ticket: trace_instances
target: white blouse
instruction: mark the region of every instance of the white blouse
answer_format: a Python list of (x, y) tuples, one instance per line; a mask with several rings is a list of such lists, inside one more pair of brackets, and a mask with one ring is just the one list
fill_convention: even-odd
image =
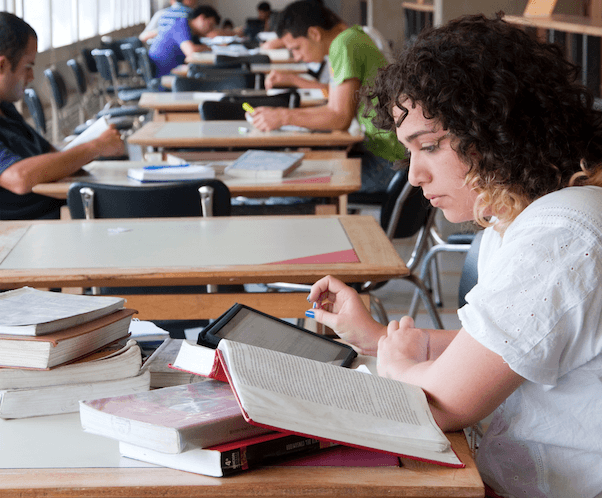
[(528, 206), (509, 227), (503, 237), (490, 228), (485, 231), (480, 249), (478, 283), (466, 297), (468, 304), (458, 312), (464, 328), (474, 339), (503, 358), (513, 371), (527, 379), (497, 410), (479, 448), (477, 463), (483, 479), (502, 497), (602, 497), (602, 187), (570, 187), (547, 195)]

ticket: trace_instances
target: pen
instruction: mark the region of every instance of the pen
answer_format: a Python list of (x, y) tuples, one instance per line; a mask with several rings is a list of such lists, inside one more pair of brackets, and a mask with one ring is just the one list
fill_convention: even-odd
[(254, 109), (249, 103), (245, 102), (242, 105), (242, 106), (245, 111), (250, 113), (250, 114), (254, 113)]
[(170, 168), (177, 167), (181, 168), (190, 166), (188, 165), (190, 164), (178, 164), (174, 165), (154, 165), (144, 166), (143, 169), (146, 170), (154, 170)]

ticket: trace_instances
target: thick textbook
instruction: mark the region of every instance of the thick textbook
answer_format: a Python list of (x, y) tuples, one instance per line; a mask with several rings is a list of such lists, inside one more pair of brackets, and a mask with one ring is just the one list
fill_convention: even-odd
[(464, 467), (452, 449), (450, 443), (433, 418), (424, 392), (419, 387), (389, 379), (223, 339), (218, 346), (219, 358), (245, 418), (249, 423), (274, 430), (289, 432), (357, 447), (381, 451), (403, 457), (407, 457), (453, 467)]
[(113, 312), (123, 307), (125, 300), (119, 297), (103, 296), (76, 295), (58, 292), (43, 291), (28, 287), (0, 293), (0, 334), (23, 335), (41, 335), (60, 330), (90, 321)]
[(261, 150), (248, 150), (234, 161), (233, 163), (225, 168), (225, 173), (231, 176), (257, 178), (281, 178), (289, 174), (301, 165), (304, 155), (302, 152), (284, 152)]
[(100, 380), (107, 381), (130, 377), (137, 375), (142, 365), (142, 360), (140, 348), (135, 341), (130, 339), (125, 345), (120, 341), (112, 343), (99, 350), (71, 363), (48, 370), (13, 368), (0, 368), (0, 389), (23, 389), (50, 386), (94, 382)]
[(210, 446), (270, 432), (270, 430), (253, 426), (245, 421), (232, 391), (227, 383), (209, 380), (192, 384), (169, 387), (131, 395), (80, 402), (80, 418), (82, 426), (85, 431), (166, 453), (181, 453), (190, 444), (201, 447)]
[(127, 177), (142, 182), (158, 182), (181, 181), (186, 181), (206, 179), (211, 179), (216, 177), (215, 171), (211, 166), (184, 164), (182, 165), (151, 165), (139, 168), (132, 168), (128, 169)]
[(45, 369), (60, 365), (84, 356), (128, 335), (131, 318), (136, 310), (126, 308), (86, 323), (41, 336), (4, 335), (0, 336), (0, 367), (34, 368)]
[(77, 412), (81, 400), (123, 395), (148, 391), (150, 380), (150, 375), (147, 371), (135, 376), (119, 379), (41, 387), (28, 389), (16, 389), (0, 390), (0, 418), (19, 418)]
[(166, 338), (163, 342), (150, 356), (145, 362), (145, 367), (148, 368), (151, 374), (151, 388), (158, 388), (167, 387), (204, 381), (205, 378), (189, 371), (177, 370), (169, 366), (175, 362), (183, 343), (194, 344), (184, 339)]
[(323, 448), (329, 448), (331, 444), (313, 438), (279, 433), (270, 433), (263, 435), (206, 448), (192, 447), (179, 454), (170, 454), (152, 450), (126, 443), (120, 442), (119, 449), (122, 456), (180, 470), (216, 477), (226, 476), (255, 467), (266, 464), (273, 464), (287, 461), (292, 457), (298, 457), (314, 453)]

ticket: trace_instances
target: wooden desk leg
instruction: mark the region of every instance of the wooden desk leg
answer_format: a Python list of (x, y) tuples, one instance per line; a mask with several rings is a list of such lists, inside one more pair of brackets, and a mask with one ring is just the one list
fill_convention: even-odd
[(348, 207), (348, 196), (349, 195), (345, 194), (338, 197), (338, 214), (341, 215), (347, 215)]

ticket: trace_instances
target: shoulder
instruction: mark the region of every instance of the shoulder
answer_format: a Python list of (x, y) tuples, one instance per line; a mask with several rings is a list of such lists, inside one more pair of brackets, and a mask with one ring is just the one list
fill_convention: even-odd
[(372, 40), (363, 30), (360, 26), (356, 25), (346, 29), (336, 36), (331, 45), (337, 46), (355, 47), (378, 51), (378, 49)]

